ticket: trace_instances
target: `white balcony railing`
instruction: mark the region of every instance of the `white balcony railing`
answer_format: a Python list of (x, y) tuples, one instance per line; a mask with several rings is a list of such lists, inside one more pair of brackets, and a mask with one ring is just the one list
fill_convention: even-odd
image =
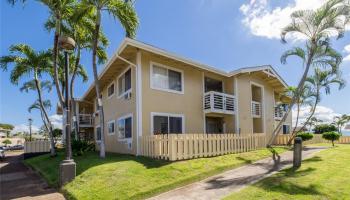
[(284, 108), (282, 108), (278, 106), (277, 105), (274, 109), (274, 116), (275, 120), (281, 120), (283, 117), (285, 113), (283, 109)]
[(207, 91), (204, 95), (204, 101), (203, 99), (204, 105), (204, 111), (207, 113), (217, 113), (230, 114), (234, 114), (235, 112), (235, 96), (223, 93), (212, 91), (208, 92)]
[(261, 108), (261, 104), (260, 102), (252, 101), (251, 104), (251, 113), (253, 118), (260, 118), (261, 116), (261, 112), (262, 112)]
[(82, 127), (88, 127), (93, 126), (93, 118), (92, 114), (79, 114), (79, 126)]

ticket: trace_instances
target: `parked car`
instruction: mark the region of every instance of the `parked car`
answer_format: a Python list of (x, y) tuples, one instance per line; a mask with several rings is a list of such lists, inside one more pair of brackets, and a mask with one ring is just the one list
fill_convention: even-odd
[(1, 148), (0, 146), (0, 158), (2, 161), (5, 157), (5, 151), (2, 146)]
[(22, 145), (15, 145), (10, 147), (9, 146), (9, 150), (20, 150), (24, 149), (24, 146)]

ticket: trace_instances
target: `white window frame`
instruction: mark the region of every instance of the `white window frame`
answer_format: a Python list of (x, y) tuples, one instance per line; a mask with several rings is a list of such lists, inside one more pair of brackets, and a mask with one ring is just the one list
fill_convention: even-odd
[[(184, 71), (180, 69), (175, 68), (162, 64), (151, 61), (150, 64), (150, 87), (151, 89), (163, 91), (173, 93), (180, 94), (184, 94), (185, 89), (184, 78)], [(164, 68), (168, 70), (171, 69), (169, 70), (175, 71), (181, 73), (181, 91), (174, 90), (168, 89), (160, 88), (153, 86), (153, 69), (154, 65)], [(167, 72), (168, 74), (168, 71)]]
[[(111, 120), (107, 122), (107, 131), (108, 135), (114, 135), (116, 131), (116, 124), (115, 120)], [(109, 125), (112, 123), (114, 123), (114, 132), (110, 133), (109, 130)]]
[[(125, 95), (129, 93), (132, 93), (132, 71), (131, 66), (129, 66), (118, 76), (116, 82), (117, 80), (117, 98), (119, 99), (123, 97)], [(119, 84), (119, 80), (130, 68), (131, 70), (131, 86), (129, 90), (125, 91), (121, 94), (119, 94), (119, 89), (121, 86)]]
[[(116, 91), (115, 92), (116, 88), (115, 85), (115, 81), (112, 81), (107, 87), (107, 99), (109, 99), (113, 97), (115, 95)], [(113, 94), (109, 95), (109, 89), (113, 84), (114, 90)]]
[[(182, 134), (185, 134), (185, 115), (183, 114), (166, 113), (156, 112), (151, 112), (151, 124), (150, 128), (151, 127), (150, 131), (153, 136), (154, 132), (154, 116), (159, 116), (168, 117), (168, 129), (170, 128), (169, 123), (169, 117), (181, 117), (182, 119)], [(169, 130), (168, 131), (169, 133)]]
[[(129, 113), (129, 114), (124, 115), (120, 117), (116, 120), (116, 125), (117, 127), (116, 126), (115, 130), (117, 134), (118, 141), (127, 141), (131, 142), (133, 140), (134, 134), (133, 124), (134, 122), (133, 117), (133, 113)], [(117, 128), (118, 129), (118, 123), (120, 120), (124, 120), (128, 118), (131, 118), (131, 138), (120, 138), (119, 135)]]
[[(101, 140), (98, 140), (97, 137), (97, 129), (100, 128), (100, 125), (96, 125), (98, 126), (95, 126), (95, 133), (96, 137), (95, 140), (98, 144), (99, 142), (100, 144)], [(101, 133), (102, 134), (102, 131), (101, 129)], [(101, 135), (101, 137), (103, 136)]]

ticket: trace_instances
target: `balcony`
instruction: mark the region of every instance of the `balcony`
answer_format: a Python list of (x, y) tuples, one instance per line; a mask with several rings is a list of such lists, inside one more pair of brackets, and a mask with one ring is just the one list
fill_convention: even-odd
[(93, 118), (92, 114), (79, 114), (79, 127), (93, 127)]
[(213, 91), (209, 91), (211, 92), (206, 92), (204, 95), (204, 101), (203, 99), (204, 105), (204, 112), (207, 113), (214, 113), (231, 114), (235, 114), (235, 97), (232, 95), (227, 94)]
[(283, 108), (276, 106), (274, 109), (274, 116), (275, 120), (279, 120), (278, 121), (282, 119), (285, 113), (283, 109)]
[(261, 114), (262, 112), (261, 108), (261, 104), (260, 102), (252, 101), (251, 104), (251, 113), (253, 118), (261, 118)]

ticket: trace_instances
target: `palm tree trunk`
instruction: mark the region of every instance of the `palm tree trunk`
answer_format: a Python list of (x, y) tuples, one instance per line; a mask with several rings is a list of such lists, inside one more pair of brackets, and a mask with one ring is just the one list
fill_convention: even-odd
[(74, 82), (78, 68), (80, 61), (80, 47), (78, 43), (77, 48), (77, 54), (75, 64), (72, 75), (70, 83), (70, 89), (71, 101), (71, 105), (73, 113), (73, 115), (75, 119), (74, 123), (75, 139), (80, 139), (79, 132), (78, 122), (79, 118), (76, 113), (76, 103), (74, 97)]
[(38, 79), (37, 74), (38, 73), (34, 72), (34, 77), (37, 90), (38, 96), (38, 100), (42, 111), (45, 117), (47, 122), (48, 122), (49, 132), (51, 147), (51, 151), (50, 149), (51, 155), (52, 156), (56, 156), (55, 146), (54, 142), (53, 133), (52, 125), (49, 118), (43, 103), (42, 98), (40, 82)]
[(294, 135), (293, 133), (287, 144), (289, 145), (293, 142), (292, 141), (299, 132), (304, 129), (310, 120), (313, 116), (315, 112), (317, 105), (319, 102), (319, 97), (320, 93), (319, 95), (320, 90), (321, 89), (317, 88), (316, 98), (315, 103), (312, 109), (311, 113), (301, 128), (302, 129), (299, 129)]
[[(284, 122), (285, 122), (292, 108), (295, 104), (297, 100), (297, 96), (299, 95), (294, 95), (290, 104), (289, 103), (289, 108), (287, 112), (284, 115), (282, 119), (278, 124), (274, 131), (273, 132), (272, 136), (267, 144), (267, 147), (270, 147), (274, 142), (277, 136), (277, 135), (280, 131)], [(304, 86), (309, 70), (313, 59), (314, 53), (314, 49), (316, 45), (317, 44), (312, 43), (311, 45), (312, 45), (310, 49), (310, 54), (307, 61), (304, 73), (303, 74), (302, 78), (299, 83), (297, 89), (297, 94), (299, 94)]]
[(98, 103), (98, 107), (100, 124), (101, 133), (100, 152), (100, 156), (101, 158), (105, 158), (105, 149), (104, 130), (104, 115), (102, 101), (100, 94), (100, 86), (97, 71), (97, 66), (96, 61), (97, 57), (96, 56), (97, 52), (97, 48), (99, 37), (100, 26), (101, 18), (101, 12), (100, 8), (97, 7), (97, 13), (95, 25), (95, 30), (93, 44), (93, 55), (92, 59), (93, 63), (93, 70), (95, 86), (96, 94)]
[(299, 119), (300, 111), (300, 100), (299, 98), (299, 103), (297, 105), (297, 113), (296, 122), (294, 128), (292, 132), (292, 134), (295, 133), (298, 123)]
[(60, 33), (60, 17), (58, 16), (56, 16), (56, 28), (54, 36), (54, 40), (53, 55), (53, 59), (54, 77), (54, 81), (58, 97), (60, 104), (63, 109), (64, 106), (64, 100), (63, 95), (60, 88), (58, 74), (57, 59), (58, 61), (58, 40)]

